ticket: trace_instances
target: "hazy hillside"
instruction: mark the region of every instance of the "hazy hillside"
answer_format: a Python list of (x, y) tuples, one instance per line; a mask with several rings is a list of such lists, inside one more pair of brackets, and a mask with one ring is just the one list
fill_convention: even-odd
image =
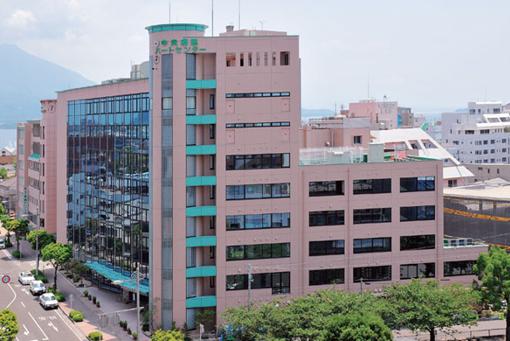
[(77, 73), (27, 53), (22, 50), (15, 45), (7, 44), (0, 44), (0, 62), (2, 66), (0, 69), (0, 122), (5, 123), (1, 128), (14, 127), (15, 122), (22, 122), (28, 119), (36, 118), (40, 118), (40, 99), (56, 98), (56, 91), (85, 86), (95, 84)]

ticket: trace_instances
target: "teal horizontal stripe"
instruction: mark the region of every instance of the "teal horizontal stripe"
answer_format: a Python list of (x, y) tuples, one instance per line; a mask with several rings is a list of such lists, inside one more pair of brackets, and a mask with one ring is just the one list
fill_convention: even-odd
[(208, 307), (212, 307), (216, 306), (217, 303), (216, 296), (200, 296), (202, 297), (190, 298), (186, 299), (186, 308), (193, 308)]
[(216, 153), (216, 145), (203, 145), (199, 146), (187, 146), (186, 149), (186, 154), (189, 155), (215, 155)]
[(200, 177), (187, 177), (186, 180), (186, 186), (205, 186), (216, 185), (216, 176), (202, 176)]
[(166, 31), (196, 31), (205, 32), (205, 30), (208, 26), (207, 25), (187, 23), (181, 23), (177, 24), (166, 24), (154, 25), (146, 27), (146, 28), (149, 32), (150, 33)]
[(186, 83), (186, 88), (189, 89), (215, 89), (216, 87), (216, 79), (209, 79), (205, 80), (187, 80)]
[(186, 208), (186, 216), (188, 217), (209, 216), (216, 216), (216, 206), (201, 206), (197, 207), (190, 207)]
[(203, 267), (187, 268), (186, 271), (186, 276), (187, 278), (206, 277), (216, 276), (217, 272), (216, 266), (201, 266)]
[(201, 247), (212, 246), (216, 246), (217, 242), (216, 240), (216, 236), (202, 236), (198, 237), (191, 237), (186, 239), (186, 247)]
[(191, 125), (199, 125), (212, 124), (216, 124), (216, 115), (190, 115), (186, 116), (186, 124)]

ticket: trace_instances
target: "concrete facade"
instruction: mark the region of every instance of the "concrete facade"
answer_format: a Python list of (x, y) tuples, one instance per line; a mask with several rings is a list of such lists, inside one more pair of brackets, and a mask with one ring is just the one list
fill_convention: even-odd
[(510, 113), (503, 111), (503, 107), (501, 102), (468, 102), (468, 112), (442, 113), (442, 143), (445, 148), (461, 162), (466, 164), (501, 163), (510, 163)]

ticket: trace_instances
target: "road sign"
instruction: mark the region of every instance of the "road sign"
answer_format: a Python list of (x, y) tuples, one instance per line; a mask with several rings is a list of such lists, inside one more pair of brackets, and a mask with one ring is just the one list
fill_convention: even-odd
[(100, 318), (100, 326), (101, 328), (105, 328), (108, 324), (108, 319), (107, 315), (102, 315)]
[(111, 321), (112, 325), (116, 325), (120, 322), (120, 318), (118, 314), (116, 313), (111, 317)]
[(10, 281), (10, 277), (8, 275), (4, 275), (2, 278), (2, 282), (5, 284), (9, 283)]
[(69, 296), (71, 311), (73, 308), (73, 304), (74, 296), (75, 295), (71, 294)]

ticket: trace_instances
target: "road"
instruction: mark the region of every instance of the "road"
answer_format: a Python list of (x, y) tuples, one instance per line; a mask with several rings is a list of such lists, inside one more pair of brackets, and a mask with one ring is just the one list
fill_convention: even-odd
[[(11, 278), (10, 283), (6, 284), (0, 283), (0, 307), (5, 307), (17, 314), (19, 330), (17, 337), (17, 341), (45, 341), (49, 340), (76, 341), (87, 340), (79, 336), (82, 335), (70, 320), (58, 309), (54, 309), (46, 311), (38, 304), (38, 297), (33, 296), (30, 292), (28, 285), (24, 286), (19, 283), (17, 279), (19, 273), (23, 271), (35, 268), (35, 252), (29, 249), (29, 244), (23, 241), (23, 250), (27, 257), (26, 259), (21, 261), (13, 258), (7, 250), (0, 250), (0, 276), (7, 275)], [(51, 277), (53, 272), (51, 268), (45, 271), (46, 277)], [(11, 251), (15, 250), (15, 246), (9, 250)]]

